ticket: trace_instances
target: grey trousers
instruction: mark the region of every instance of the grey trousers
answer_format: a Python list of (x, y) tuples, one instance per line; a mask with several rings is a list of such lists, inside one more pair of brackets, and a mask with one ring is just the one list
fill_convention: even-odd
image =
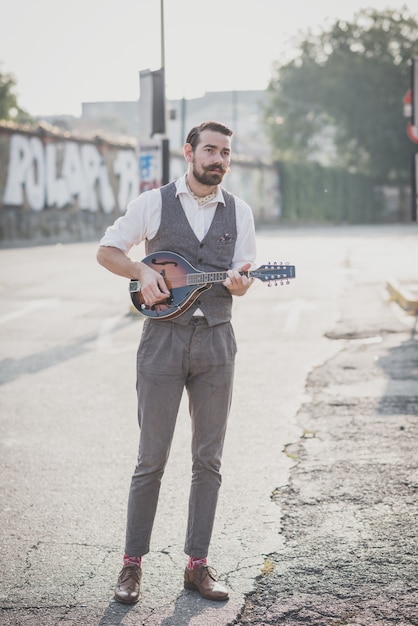
[(188, 326), (170, 322), (146, 319), (138, 351), (137, 368), (138, 416), (140, 435), (138, 458), (129, 493), (125, 553), (131, 556), (141, 556), (149, 552), (151, 534), (156, 512), (161, 481), (168, 458), (183, 390), (187, 389), (192, 432), (192, 470), (185, 552), (197, 558), (205, 558), (208, 553), (221, 481), (220, 467), (227, 422), (232, 396), (236, 342), (230, 322), (209, 327), (205, 319), (193, 318)]

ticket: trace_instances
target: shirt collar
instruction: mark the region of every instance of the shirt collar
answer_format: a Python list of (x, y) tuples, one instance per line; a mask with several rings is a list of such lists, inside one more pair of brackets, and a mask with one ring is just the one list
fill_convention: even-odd
[[(186, 179), (187, 174), (185, 174), (176, 181), (176, 197), (180, 194), (184, 193), (190, 196), (187, 186)], [(221, 203), (225, 205), (225, 201), (220, 186), (218, 185), (216, 194), (214, 198), (213, 197), (213, 202)]]

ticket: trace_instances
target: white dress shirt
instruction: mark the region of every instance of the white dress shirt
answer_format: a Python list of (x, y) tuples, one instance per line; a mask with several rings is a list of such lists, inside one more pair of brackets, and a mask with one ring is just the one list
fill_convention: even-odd
[[(159, 189), (154, 189), (143, 193), (129, 203), (126, 213), (115, 221), (113, 225), (108, 227), (99, 245), (116, 247), (127, 253), (134, 245), (138, 245), (146, 239), (151, 240), (156, 235), (159, 228), (161, 219), (162, 199)], [(176, 181), (176, 194), (179, 198), (190, 225), (199, 241), (203, 239), (208, 231), (212, 222), (218, 202), (224, 203), (222, 192), (219, 185), (215, 197), (205, 204), (200, 206), (190, 193), (186, 183), (186, 174)], [(235, 196), (237, 235), (231, 269), (239, 268), (245, 263), (250, 262), (254, 268), (256, 257), (256, 250), (254, 220), (251, 208), (241, 199)]]

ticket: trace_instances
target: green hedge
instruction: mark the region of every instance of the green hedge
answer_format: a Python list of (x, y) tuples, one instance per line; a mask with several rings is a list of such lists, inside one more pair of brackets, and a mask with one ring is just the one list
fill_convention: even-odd
[(306, 163), (278, 162), (277, 166), (279, 171), (282, 205), (282, 218), (291, 221), (306, 221), (344, 223), (373, 223), (379, 221), (379, 215), (382, 209), (379, 199), (375, 191), (374, 181), (365, 175), (359, 174), (351, 174), (341, 169), (324, 167), (317, 163)]

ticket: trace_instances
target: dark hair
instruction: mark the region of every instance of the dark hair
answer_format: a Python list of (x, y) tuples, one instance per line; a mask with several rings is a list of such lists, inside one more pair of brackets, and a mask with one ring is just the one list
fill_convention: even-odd
[(233, 131), (225, 125), (219, 122), (213, 121), (206, 121), (192, 128), (188, 134), (186, 139), (186, 143), (190, 144), (194, 151), (199, 141), (201, 132), (205, 130), (209, 130), (221, 133), (227, 136), (233, 136)]

